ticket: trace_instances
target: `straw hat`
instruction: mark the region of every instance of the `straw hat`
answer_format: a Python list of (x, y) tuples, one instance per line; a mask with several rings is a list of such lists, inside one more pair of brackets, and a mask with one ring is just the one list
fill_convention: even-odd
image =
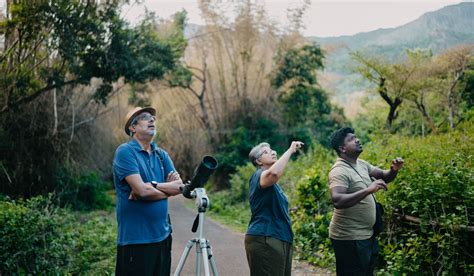
[(134, 118), (140, 114), (144, 112), (149, 112), (151, 115), (156, 116), (156, 111), (154, 108), (150, 107), (135, 107), (134, 109), (130, 110), (127, 114), (125, 118), (126, 122), (124, 129), (126, 134), (129, 135), (129, 127)]

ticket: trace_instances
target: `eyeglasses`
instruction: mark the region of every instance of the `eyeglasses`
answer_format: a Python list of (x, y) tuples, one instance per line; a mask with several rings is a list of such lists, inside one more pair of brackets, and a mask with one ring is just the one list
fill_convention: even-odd
[(271, 149), (268, 151), (266, 149), (260, 152), (256, 155), (256, 159), (259, 159), (262, 155), (267, 154), (272, 154), (273, 152), (277, 152)]
[(140, 120), (143, 120), (148, 121), (152, 119), (155, 121), (156, 120), (156, 116), (154, 116), (148, 113), (141, 113), (133, 119), (131, 125), (133, 125), (137, 124)]

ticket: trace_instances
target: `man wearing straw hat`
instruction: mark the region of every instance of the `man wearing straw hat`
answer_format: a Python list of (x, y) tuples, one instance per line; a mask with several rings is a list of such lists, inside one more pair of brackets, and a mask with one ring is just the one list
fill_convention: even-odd
[(168, 197), (180, 194), (180, 188), (183, 184), (179, 175), (176, 171), (172, 161), (167, 152), (157, 146), (153, 139), (156, 133), (156, 109), (149, 107), (136, 107), (127, 114), (124, 130), (126, 134), (131, 137), (130, 141), (119, 146), (116, 151), (113, 163), (114, 184), (117, 196), (116, 212), (118, 225), (116, 275), (169, 275), (171, 263), (171, 226), (168, 214)]

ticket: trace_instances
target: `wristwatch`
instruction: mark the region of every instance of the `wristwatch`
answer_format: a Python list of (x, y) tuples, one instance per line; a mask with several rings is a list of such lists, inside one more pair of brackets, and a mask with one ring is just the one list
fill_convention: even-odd
[(158, 183), (157, 181), (150, 181), (151, 185), (155, 188), (157, 187)]

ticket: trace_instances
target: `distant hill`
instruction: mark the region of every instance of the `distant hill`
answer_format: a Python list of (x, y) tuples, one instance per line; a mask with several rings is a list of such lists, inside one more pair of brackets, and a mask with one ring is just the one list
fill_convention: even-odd
[(404, 25), (394, 28), (380, 29), (369, 32), (360, 33), (350, 36), (328, 37), (313, 37), (309, 38), (326, 47), (338, 47), (328, 55), (326, 61), (326, 69), (322, 77), (324, 86), (328, 87), (335, 97), (336, 101), (347, 109), (347, 102), (352, 102), (351, 95), (357, 91), (367, 90), (367, 86), (358, 82), (359, 77), (350, 72), (350, 68), (354, 63), (348, 54), (353, 51), (361, 51), (384, 57), (391, 60), (396, 60), (405, 56), (405, 50), (414, 48), (431, 49), (434, 54), (459, 44), (469, 44), (474, 43), (474, 2), (465, 2), (459, 4), (447, 6), (439, 10), (427, 13), (415, 20)]

